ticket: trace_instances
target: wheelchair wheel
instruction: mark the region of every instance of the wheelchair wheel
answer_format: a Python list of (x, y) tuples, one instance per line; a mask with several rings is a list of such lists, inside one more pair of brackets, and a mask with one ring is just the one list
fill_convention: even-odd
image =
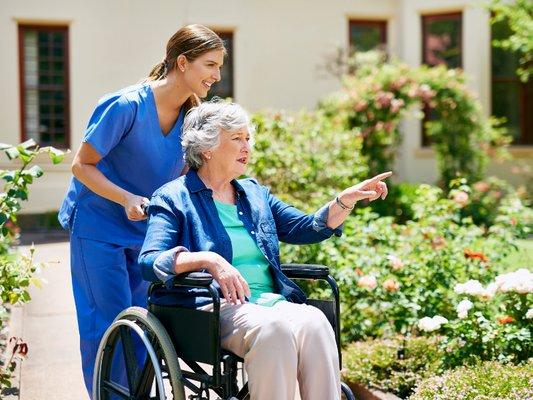
[(346, 383), (342, 382), (341, 383), (341, 389), (342, 393), (341, 398), (343, 400), (356, 400), (356, 399), (352, 391), (348, 385)]
[(184, 388), (181, 379), (181, 372), (174, 347), (166, 331), (158, 319), (145, 309), (138, 307), (130, 307), (118, 315), (115, 320), (105, 333), (100, 344), (96, 358), (93, 382), (93, 400), (127, 399), (132, 400), (185, 400)]

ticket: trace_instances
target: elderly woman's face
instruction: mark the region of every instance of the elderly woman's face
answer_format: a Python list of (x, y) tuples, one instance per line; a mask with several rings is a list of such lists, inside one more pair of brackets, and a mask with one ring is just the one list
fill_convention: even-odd
[(238, 177), (245, 173), (247, 165), (249, 161), (251, 148), (249, 143), (250, 137), (247, 128), (242, 128), (241, 130), (232, 132), (221, 130), (220, 135), (220, 143), (218, 147), (212, 151), (212, 155), (209, 164), (219, 170), (234, 178)]

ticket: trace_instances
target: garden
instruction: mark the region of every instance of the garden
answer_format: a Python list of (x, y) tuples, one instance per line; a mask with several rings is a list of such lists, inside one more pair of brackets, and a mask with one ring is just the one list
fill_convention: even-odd
[[(314, 211), (344, 188), (369, 176), (393, 169), (402, 136), (400, 121), (406, 118), (422, 118), (422, 110), (429, 110), (438, 117), (427, 120), (424, 125), (438, 162), (439, 180), (433, 185), (392, 181), (388, 198), (382, 202), (359, 204), (344, 225), (343, 237), (312, 246), (283, 246), (283, 261), (327, 264), (340, 285), (344, 379), (355, 387), (373, 388), (410, 399), (524, 399), (533, 397), (532, 329), (533, 325), (533, 248), (531, 237), (532, 217), (530, 187), (514, 187), (499, 178), (485, 176), (487, 163), (511, 159), (507, 150), (510, 140), (501, 121), (485, 117), (478, 100), (468, 88), (463, 72), (442, 67), (411, 67), (394, 60), (387, 60), (378, 53), (360, 55), (351, 65), (356, 67), (343, 80), (342, 89), (323, 100), (315, 110), (296, 113), (272, 112), (255, 114), (254, 121), (257, 127), (251, 175), (267, 185), (285, 201), (309, 212)], [(304, 283), (315, 296), (328, 296), (327, 288)]]
[[(343, 348), (343, 379), (351, 385), (388, 392), (404, 399), (533, 399), (533, 257), (531, 187), (515, 187), (505, 181), (485, 174), (488, 163), (511, 159), (507, 148), (511, 142), (502, 121), (486, 117), (475, 95), (467, 88), (467, 78), (461, 71), (442, 67), (412, 67), (374, 52), (356, 55), (339, 91), (324, 98), (315, 109), (296, 113), (263, 112), (253, 115), (257, 129), (250, 173), (281, 199), (311, 213), (344, 188), (380, 172), (393, 170), (402, 140), (401, 120), (424, 117), (423, 110), (434, 116), (423, 123), (438, 162), (439, 180), (433, 184), (417, 184), (391, 180), (387, 200), (358, 204), (344, 225), (343, 237), (310, 246), (282, 246), (282, 261), (328, 265), (340, 286)], [(32, 249), (27, 256), (16, 251), (18, 213), (33, 181), (41, 177), (44, 171), (32, 164), (39, 154), (47, 153), (55, 164), (62, 160), (63, 154), (55, 148), (40, 148), (32, 140), (16, 146), (0, 144), (7, 157), (18, 162), (14, 170), (0, 171), (5, 186), (0, 196), (0, 354), (0, 388), (9, 387), (15, 364), (29, 350), (21, 338), (11, 338), (4, 332), (10, 306), (30, 301), (28, 287), (40, 284)], [(531, 35), (500, 43), (502, 47), (522, 54), (519, 76), (526, 81), (531, 73)], [(329, 297), (328, 289), (318, 284), (303, 283), (314, 296)], [(515, 32), (522, 32), (524, 27), (518, 22)], [(513, 23), (514, 14), (504, 15)]]

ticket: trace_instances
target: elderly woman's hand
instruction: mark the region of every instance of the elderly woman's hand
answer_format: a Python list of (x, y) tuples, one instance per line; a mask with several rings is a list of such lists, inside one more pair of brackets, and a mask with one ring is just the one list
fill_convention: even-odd
[(234, 304), (245, 303), (245, 296), (251, 297), (251, 293), (248, 284), (237, 269), (230, 264), (221, 256), (213, 252), (209, 252), (208, 271), (218, 283), (220, 286), (223, 295), (227, 302)]
[(388, 189), (386, 183), (381, 181), (393, 175), (392, 171), (387, 171), (389, 172), (382, 173), (346, 189), (338, 196), (342, 203), (349, 207), (353, 207), (357, 201), (365, 199), (372, 201), (380, 198), (385, 199), (388, 193)]

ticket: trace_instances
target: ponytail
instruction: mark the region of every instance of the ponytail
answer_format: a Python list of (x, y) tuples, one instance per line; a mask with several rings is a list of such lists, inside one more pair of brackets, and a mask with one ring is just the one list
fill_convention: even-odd
[(167, 73), (167, 63), (166, 59), (165, 59), (153, 67), (148, 75), (149, 76), (145, 78), (145, 81), (154, 81), (162, 79), (166, 77)]

